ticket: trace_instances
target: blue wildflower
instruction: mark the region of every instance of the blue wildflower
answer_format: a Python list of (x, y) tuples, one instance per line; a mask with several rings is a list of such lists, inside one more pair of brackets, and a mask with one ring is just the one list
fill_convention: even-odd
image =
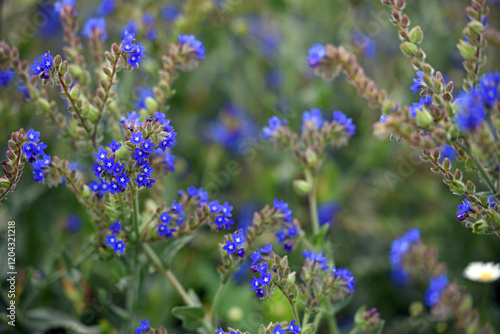
[(110, 192), (111, 194), (120, 193), (121, 191), (120, 187), (116, 182), (112, 181), (111, 181), (109, 186), (110, 188)]
[(283, 120), (276, 116), (274, 116), (268, 119), (269, 126), (264, 127), (262, 137), (266, 139), (268, 139), (274, 136), (279, 127), (286, 125), (288, 122), (287, 120)]
[(148, 331), (150, 328), (149, 323), (149, 319), (145, 320), (147, 321), (140, 321), (141, 325), (142, 326), (137, 327), (136, 330), (136, 334), (142, 334), (142, 331)]
[(311, 111), (307, 111), (307, 110), (303, 112), (302, 119), (303, 125), (301, 126), (301, 130), (304, 131), (308, 124), (311, 124), (313, 128), (317, 129), (321, 128), (324, 123), (324, 121), (322, 118), (322, 112), (321, 110), (316, 108), (312, 108)]
[(139, 26), (138, 22), (134, 21), (135, 20), (131, 20), (127, 22), (122, 31), (122, 35), (124, 39), (127, 35), (128, 34), (133, 34), (133, 35), (137, 34), (138, 30), (139, 30)]
[(39, 182), (40, 183), (42, 183), (43, 180), (45, 175), (43, 171), (40, 169), (35, 168), (32, 173), (34, 174), (33, 179)]
[(95, 153), (94, 152), (94, 156), (97, 162), (104, 162), (104, 161), (107, 157), (108, 151), (102, 147), (99, 147), (99, 152)]
[(325, 271), (329, 269), (329, 267), (327, 264), (328, 259), (325, 257), (323, 257), (323, 253), (321, 252), (316, 253), (311, 250), (307, 251), (303, 249), (303, 254), (306, 259), (317, 263), (321, 266), (322, 271)]
[(142, 46), (142, 42), (138, 42), (133, 52), (129, 55), (128, 62), (132, 67), (137, 68), (138, 64), (142, 62), (142, 58), (146, 56), (143, 52), (146, 50), (146, 47)]
[(131, 137), (130, 142), (134, 143), (136, 145), (141, 145), (144, 141), (143, 135), (141, 131), (139, 131), (131, 134)]
[(292, 220), (292, 215), (291, 217), (292, 211), (292, 210), (288, 208), (288, 204), (283, 201), (284, 200), (278, 200), (276, 197), (274, 200), (274, 206), (275, 210), (281, 211), (285, 216), (284, 217), (284, 221), (287, 222), (291, 222)]
[(175, 232), (175, 229), (170, 229), (167, 224), (160, 224), (158, 227), (157, 232), (159, 235), (164, 237), (165, 238), (173, 238), (173, 237), (172, 233)]
[(166, 164), (167, 168), (170, 172), (175, 172), (175, 155), (174, 155), (169, 151), (167, 151), (164, 156), (163, 159), (164, 163)]
[(106, 23), (105, 19), (101, 17), (102, 18), (91, 18), (87, 20), (82, 31), (82, 33), (86, 38), (90, 39), (94, 36), (103, 41), (107, 39), (108, 35), (106, 33)]
[(456, 212), (457, 215), (463, 214), (469, 211), (471, 208), (470, 204), (468, 199), (464, 199), (462, 203), (464, 204), (458, 204), (459, 211)]
[(112, 142), (108, 144), (108, 147), (111, 148), (111, 149), (113, 153), (120, 149), (120, 148), (122, 145), (121, 143), (117, 143), (115, 139), (114, 138)]
[(490, 208), (494, 207), (496, 204), (495, 198), (494, 196), (490, 196), (489, 198), (488, 196), (488, 201)]
[(353, 274), (352, 273), (349, 269), (345, 268), (341, 268), (337, 269), (338, 268), (333, 268), (332, 271), (334, 276), (343, 278), (346, 282), (346, 285), (348, 289), (354, 292), (354, 287), (355, 283)]
[(270, 253), (272, 250), (272, 245), (270, 244), (265, 244), (265, 247), (260, 249), (259, 248), (260, 252), (265, 253)]
[(441, 163), (446, 158), (447, 158), (451, 161), (453, 161), (455, 158), (457, 153), (453, 147), (453, 146), (446, 144), (443, 145), (439, 147), (440, 151), (440, 159)]
[(257, 264), (261, 259), (262, 258), (261, 254), (259, 250), (257, 250), (251, 255), (252, 263), (253, 265)]
[(249, 283), (253, 286), (249, 289), (254, 290), (255, 290), (259, 288), (260, 287), (260, 283), (259, 278), (258, 278), (254, 276), (253, 275), (253, 280), (249, 281)]
[[(136, 108), (139, 109), (147, 109), (145, 102), (146, 98), (150, 97), (154, 97), (154, 93), (152, 89), (150, 88), (140, 87), (136, 89), (138, 97), (137, 98), (135, 102), (136, 104)], [(159, 112), (155, 112), (155, 117), (157, 120), (156, 114), (162, 114), (165, 118), (165, 114)]]
[(116, 181), (119, 186), (125, 188), (127, 187), (127, 183), (131, 182), (126, 173), (122, 173), (121, 175), (116, 176)]
[(111, 234), (113, 235), (107, 235), (106, 238), (107, 239), (105, 243), (107, 245), (111, 247), (112, 248), (114, 248), (117, 242), (117, 238), (115, 234)]
[(448, 287), (449, 283), (447, 275), (444, 273), (436, 277), (431, 278), (429, 283), (429, 287), (425, 294), (425, 305), (429, 307), (435, 306), (439, 301), (444, 290)]
[(199, 59), (204, 59), (205, 57), (205, 49), (202, 42), (196, 39), (194, 35), (180, 35), (179, 33), (178, 38), (180, 45), (187, 44), (193, 48), (194, 48), (194, 51)]
[(225, 247), (224, 245), (223, 247), (224, 251), (225, 249), (228, 255), (229, 253), (229, 255), (236, 251), (236, 245), (232, 242), (228, 240), (227, 239)]
[(74, 7), (76, 2), (75, 0), (61, 0), (63, 1), (58, 1), (54, 3), (54, 12), (59, 15), (61, 15), (61, 11), (65, 5), (66, 6)]
[(297, 325), (295, 325), (295, 320), (296, 319), (292, 320), (289, 324), (288, 330), (293, 333), (296, 334), (300, 332), (301, 330), (301, 328)]
[(355, 134), (356, 127), (352, 122), (352, 118), (348, 118), (345, 114), (340, 111), (334, 111), (333, 114), (333, 118), (335, 122), (345, 125), (347, 131), (351, 136)]
[(124, 38), (122, 41), (122, 47), (125, 52), (133, 52), (137, 46), (131, 42), (135, 41), (135, 34), (133, 33), (129, 33), (128, 31), (124, 31)]
[(16, 74), (16, 72), (11, 70), (4, 70), (6, 71), (0, 70), (0, 87), (4, 87), (10, 83), (14, 78)]
[(40, 60), (35, 60), (34, 63), (34, 65), (31, 65), (30, 68), (33, 72), (32, 74), (35, 75), (37, 75), (44, 71), (44, 67), (42, 61)]
[(108, 158), (110, 159), (105, 159), (103, 162), (103, 169), (109, 174), (113, 173), (113, 169), (115, 162), (114, 158), (112, 157)]
[(321, 60), (325, 58), (326, 54), (326, 49), (323, 45), (319, 44), (315, 44), (308, 50), (309, 56), (307, 60), (309, 64), (310, 67), (315, 67), (319, 64)]
[(160, 9), (160, 14), (162, 17), (164, 19), (169, 22), (170, 22), (174, 21), (177, 17), (179, 15), (180, 11), (178, 7), (172, 4), (167, 4)]
[(419, 89), (424, 87), (423, 78), (424, 72), (422, 71), (417, 71), (416, 74), (417, 74), (417, 78), (413, 78), (413, 81), (414, 83), (410, 88), (413, 92), (414, 95)]
[(91, 190), (96, 194), (99, 192), (100, 186), (99, 188), (99, 183), (97, 181), (93, 181), (88, 184), (88, 185)]
[(375, 42), (372, 38), (365, 34), (360, 31), (361, 30), (355, 29), (351, 34), (351, 40), (353, 45), (357, 48), (364, 52), (365, 57), (370, 58), (374, 58), (376, 55), (376, 44)]
[(273, 334), (285, 334), (286, 332), (286, 330), (285, 329), (281, 329), (281, 325), (278, 324), (274, 329), (273, 332)]
[(479, 81), (480, 85), (482, 89), (483, 94), (483, 98), (489, 107), (493, 106), (495, 102), (499, 97), (499, 93), (498, 93), (500, 81), (500, 72), (494, 72), (496, 73), (487, 72)]
[(111, 232), (115, 233), (119, 233), (122, 227), (120, 222), (118, 221), (117, 220), (114, 224), (109, 226), (109, 227), (111, 231)]
[(35, 131), (32, 129), (30, 129), (27, 133), (26, 135), (29, 141), (33, 143), (38, 143), (40, 141), (39, 136), (40, 136), (40, 132), (39, 131)]
[(115, 11), (116, 7), (115, 2), (115, 0), (101, 0), (101, 1), (98, 8), (98, 15), (103, 16), (111, 14)]

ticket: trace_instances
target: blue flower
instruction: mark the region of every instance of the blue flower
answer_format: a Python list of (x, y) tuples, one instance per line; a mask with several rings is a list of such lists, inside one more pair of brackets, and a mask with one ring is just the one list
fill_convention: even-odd
[(352, 118), (348, 118), (345, 114), (340, 111), (334, 111), (333, 114), (334, 121), (341, 124), (345, 125), (347, 131), (351, 136), (355, 134), (356, 127), (352, 122)]
[(229, 255), (236, 251), (236, 245), (232, 242), (228, 240), (227, 239), (225, 247), (224, 245), (223, 247), (224, 251), (225, 249), (228, 255), (229, 253)]
[(110, 174), (113, 173), (113, 169), (114, 167), (115, 161), (113, 157), (108, 158), (110, 159), (104, 159), (103, 163), (103, 167), (106, 171), (106, 172)]
[(424, 72), (422, 71), (417, 71), (416, 74), (417, 74), (417, 78), (413, 78), (413, 81), (414, 83), (410, 88), (413, 92), (414, 95), (419, 89), (424, 87), (423, 80), (422, 76), (423, 78)]
[[(409, 231), (399, 238), (394, 240), (391, 244), (389, 259), (393, 271), (402, 271), (406, 273), (403, 268), (402, 260), (404, 255), (409, 251), (413, 243), (417, 243), (420, 239), (420, 230), (416, 228), (409, 229)], [(408, 276), (401, 273), (400, 272), (398, 276), (400, 285), (404, 283), (403, 279)]]
[(119, 233), (122, 227), (120, 222), (118, 221), (117, 220), (114, 224), (109, 226), (109, 227), (111, 231), (111, 232), (115, 233)]
[[(136, 108), (139, 109), (147, 109), (147, 107), (145, 103), (145, 100), (149, 97), (155, 98), (154, 97), (154, 93), (152, 89), (148, 88), (141, 87), (136, 89), (138, 96), (138, 97), (135, 102), (136, 104)], [(162, 114), (164, 118), (165, 116), (163, 113), (159, 112), (155, 112), (155, 118), (158, 119), (157, 117), (157, 113)]]
[(120, 163), (115, 163), (112, 170), (113, 176), (117, 176), (121, 174), (122, 173), (124, 169), (124, 165), (118, 164)]
[(175, 20), (178, 15), (179, 15), (180, 11), (178, 7), (172, 4), (167, 4), (160, 9), (160, 14), (162, 17), (164, 19), (169, 22), (171, 22)]
[(334, 202), (325, 202), (327, 203), (323, 203), (318, 206), (318, 216), (320, 225), (329, 224), (332, 226), (335, 224), (337, 214), (340, 209), (340, 205), (338, 203)]
[(264, 127), (263, 130), (262, 137), (266, 139), (268, 139), (274, 136), (276, 131), (282, 126), (286, 125), (288, 122), (287, 120), (283, 120), (276, 116), (274, 116), (268, 119), (269, 126)]
[(243, 258), (245, 254), (245, 252), (244, 248), (239, 248), (236, 253), (237, 253), (237, 256), (241, 258)]
[(242, 244), (246, 242), (246, 238), (244, 237), (242, 233), (238, 233), (233, 235), (233, 240), (236, 245), (240, 247), (242, 246)]
[(252, 261), (252, 265), (254, 265), (258, 263), (261, 259), (262, 258), (261, 254), (259, 250), (256, 250), (251, 256)]
[(483, 93), (483, 97), (489, 107), (493, 106), (495, 102), (499, 97), (498, 92), (500, 81), (500, 73), (498, 72), (492, 73), (488, 72), (479, 80)]
[(35, 60), (34, 63), (34, 65), (31, 65), (30, 68), (33, 72), (33, 75), (37, 75), (44, 71), (44, 67), (42, 62), (40, 61), (42, 60)]
[(127, 118), (123, 117), (121, 118), (120, 123), (126, 123), (127, 125), (131, 125), (133, 122), (133, 124), (138, 126), (142, 125), (142, 122), (139, 121), (140, 117), (140, 113), (135, 112), (137, 111), (133, 111), (130, 113), (127, 112)]
[(172, 147), (172, 145), (176, 143), (176, 141), (175, 137), (177, 134), (177, 132), (173, 131), (169, 132), (167, 132), (165, 133), (166, 137), (167, 138), (163, 139), (159, 146), (160, 149), (165, 152), (166, 148), (168, 148)]
[(147, 164), (143, 167), (142, 172), (143, 172), (145, 176), (150, 177), (151, 177), (151, 173), (154, 169), (154, 168), (149, 166), (149, 164)]
[(180, 35), (179, 33), (178, 38), (179, 42), (182, 46), (182, 44), (187, 44), (193, 48), (194, 48), (194, 51), (200, 60), (205, 58), (205, 49), (202, 42), (196, 39), (194, 35)]
[(99, 184), (100, 194), (103, 195), (105, 193), (110, 191), (110, 184), (109, 182), (105, 182), (101, 180), (101, 183)]
[(425, 294), (425, 305), (429, 307), (433, 307), (440, 301), (443, 291), (448, 287), (449, 283), (447, 276), (444, 273), (436, 277), (431, 278), (429, 283), (429, 287)]
[(269, 284), (271, 281), (271, 277), (273, 276), (269, 273), (262, 273), (261, 271), (261, 277), (259, 279), (260, 284), (261, 282), (261, 286), (265, 286)]
[(126, 30), (125, 32), (125, 37), (122, 41), (122, 47), (125, 53), (126, 52), (132, 52), (135, 50), (136, 46), (136, 44), (131, 43), (136, 39), (134, 38), (135, 34), (134, 33), (130, 33), (130, 35)]
[(40, 136), (40, 132), (39, 131), (35, 131), (32, 129), (30, 129), (27, 133), (27, 135), (26, 135), (29, 141), (33, 143), (38, 143), (40, 141), (39, 136)]
[(107, 239), (105, 243), (107, 245), (111, 247), (112, 248), (114, 248), (117, 242), (117, 238), (115, 234), (111, 234), (113, 235), (107, 235), (106, 238)]
[(352, 273), (349, 269), (345, 268), (341, 268), (337, 269), (338, 268), (333, 268), (332, 271), (334, 276), (336, 277), (340, 277), (346, 280), (346, 285), (349, 290), (354, 291), (354, 286), (355, 284), (354, 277)]
[(50, 165), (51, 157), (48, 155), (43, 155), (42, 159), (39, 159), (37, 160), (32, 164), (35, 169), (41, 169), (46, 167)]
[(265, 289), (259, 288), (256, 291), (256, 296), (260, 298), (263, 298), (265, 294)]
[(282, 230), (281, 230), (274, 235), (278, 238), (277, 242), (280, 243), (284, 242), (286, 238), (286, 235), (284, 231)]
[(261, 276), (267, 273), (268, 269), (268, 264), (264, 262), (262, 264), (257, 266), (257, 270), (261, 273)]
[(217, 225), (219, 229), (221, 229), (223, 228), (225, 224), (226, 218), (224, 215), (218, 215), (215, 219), (214, 221), (216, 225)]
[(309, 64), (310, 67), (316, 67), (322, 59), (324, 59), (326, 55), (326, 49), (323, 45), (319, 44), (315, 44), (308, 50), (309, 56), (307, 60)]
[(122, 31), (122, 35), (124, 38), (128, 35), (126, 34), (134, 34), (134, 35), (138, 32), (139, 26), (138, 22), (133, 20), (131, 20), (127, 22)]
[(141, 325), (142, 326), (137, 327), (136, 330), (136, 334), (142, 334), (142, 331), (148, 331), (150, 328), (149, 323), (149, 319), (145, 320), (147, 321), (140, 321)]
[(140, 166), (141, 164), (140, 162), (144, 160), (147, 156), (145, 152), (141, 149), (136, 147), (135, 152), (132, 157), (137, 161)]
[(484, 96), (483, 92), (479, 89), (474, 89), (465, 94), (461, 94), (461, 98), (458, 98), (457, 103), (459, 107), (459, 111), (455, 119), (458, 127), (464, 132), (468, 130), (472, 130), (477, 128), (484, 121), (486, 117)]
[(233, 206), (230, 206), (227, 201), (220, 207), (220, 208), (218, 212), (220, 212), (227, 217), (232, 217), (231, 210), (232, 212)]
[(141, 145), (144, 141), (143, 135), (141, 131), (137, 131), (139, 132), (133, 132), (131, 135), (131, 137), (130, 142), (134, 143), (137, 147), (137, 145)]
[(0, 70), (0, 87), (4, 87), (10, 83), (15, 76), (16, 74), (16, 72), (11, 70), (4, 70), (6, 71)]
[(108, 151), (102, 147), (99, 147), (99, 152), (95, 153), (94, 152), (94, 157), (95, 157), (97, 162), (104, 162), (104, 161), (107, 157)]
[(272, 245), (270, 244), (265, 244), (265, 247), (260, 249), (260, 252), (265, 253), (270, 253), (272, 250)]
[(288, 237), (293, 238), (298, 234), (298, 231), (296, 227), (294, 226), (292, 226), (288, 228), (287, 233)]
[(123, 254), (125, 249), (126, 249), (126, 245), (123, 241), (119, 240), (115, 245), (113, 249), (114, 252), (117, 253), (119, 252)]
[(175, 229), (169, 229), (167, 224), (161, 224), (158, 226), (157, 233), (161, 236), (162, 236), (166, 238), (173, 238), (172, 232), (175, 232)]
[(100, 186), (99, 188), (99, 183), (97, 181), (93, 181), (88, 184), (88, 185), (91, 190), (96, 194), (99, 192)]
[(121, 191), (119, 186), (116, 182), (112, 181), (110, 183), (110, 192), (111, 194), (120, 193)]
[(122, 145), (121, 143), (117, 143), (115, 139), (114, 138), (112, 142), (108, 144), (108, 147), (111, 148), (111, 149), (113, 153), (120, 149), (120, 148)]
[(253, 280), (249, 281), (249, 283), (253, 286), (249, 289), (254, 290), (255, 290), (259, 288), (261, 283), (260, 282), (259, 278), (258, 278), (254, 276), (253, 275)]
[(355, 29), (351, 34), (351, 36), (352, 44), (357, 48), (364, 52), (365, 57), (370, 58), (374, 58), (376, 55), (376, 44), (375, 42), (372, 38), (365, 34), (360, 31), (361, 30)]
[(453, 146), (446, 144), (443, 145), (439, 147), (441, 155), (440, 154), (440, 159), (441, 163), (446, 158), (447, 158), (451, 161), (453, 161), (455, 158), (457, 153), (453, 147)]
[(106, 33), (106, 23), (105, 19), (102, 17), (100, 18), (91, 18), (87, 20), (83, 28), (82, 33), (86, 38), (91, 39), (93, 35), (104, 41), (106, 40), (108, 36)]
[(149, 138), (145, 140), (142, 145), (143, 151), (148, 154), (152, 153), (152, 151), (155, 147), (155, 144), (151, 142)]
[(128, 177), (127, 173), (123, 173), (120, 175), (116, 176), (116, 181), (119, 186), (125, 188), (127, 187), (127, 183), (131, 182), (130, 181), (130, 179)]
[(175, 156), (169, 151), (167, 151), (164, 156), (163, 160), (167, 167), (167, 168), (170, 172), (174, 172), (175, 170)]
[(295, 325), (295, 320), (292, 320), (289, 324), (288, 330), (293, 333), (296, 334), (300, 332), (301, 330), (301, 328), (297, 325)]
[(59, 15), (61, 15), (61, 10), (62, 10), (64, 6), (69, 6), (74, 7), (76, 2), (75, 0), (61, 0), (63, 1), (58, 1), (54, 3), (54, 12)]
[(147, 49), (142, 45), (141, 46), (142, 42), (138, 42), (135, 49), (134, 50), (130, 55), (128, 59), (128, 62), (132, 67), (137, 68), (138, 64), (142, 62), (142, 58), (146, 56), (143, 52)]
[(320, 264), (322, 271), (325, 271), (329, 269), (329, 267), (327, 264), (328, 259), (325, 257), (323, 257), (323, 253), (322, 252), (316, 253), (311, 250), (307, 251), (303, 249), (303, 254), (305, 258), (313, 262)]
[(301, 130), (304, 131), (308, 124), (312, 124), (313, 128), (318, 129), (322, 127), (324, 123), (324, 121), (322, 118), (322, 112), (321, 110), (316, 108), (312, 108), (311, 111), (304, 111), (302, 116), (302, 120), (303, 124), (301, 127)]
[(36, 154), (36, 145), (32, 143), (28, 142), (23, 145), (23, 152), (28, 158), (28, 159), (32, 157), (32, 156)]
[(273, 332), (273, 334), (285, 334), (286, 332), (286, 331), (284, 328), (282, 331), (281, 326), (281, 325), (278, 324), (274, 329)]
[(284, 200), (278, 200), (276, 197), (274, 200), (274, 208), (279, 211), (280, 211), (285, 215), (284, 217), (284, 221), (287, 222), (291, 222), (292, 220), (292, 215), (291, 217), (292, 211), (292, 210), (288, 208), (288, 204), (283, 201)]
[(471, 209), (470, 203), (469, 203), (468, 199), (464, 199), (463, 202), (463, 204), (460, 204), (458, 205), (459, 211), (456, 212), (457, 215), (466, 213), (467, 212)]
[(101, 0), (101, 2), (98, 8), (98, 15), (104, 16), (110, 14), (114, 12), (116, 8), (115, 4), (115, 0)]
[(488, 196), (488, 201), (490, 208), (494, 207), (496, 205), (495, 198), (496, 197), (491, 196), (489, 198)]
[(216, 331), (215, 334), (225, 334), (221, 327), (220, 326), (219, 330)]
[(39, 182), (40, 183), (42, 183), (43, 180), (45, 175), (43, 171), (40, 169), (35, 168), (32, 173), (34, 174), (33, 179)]
[(211, 213), (219, 213), (221, 209), (221, 205), (220, 207), (219, 202), (217, 199), (216, 201), (212, 202), (209, 206)]
[(42, 156), (45, 155), (44, 149), (48, 147), (47, 146), (45, 143), (41, 142), (40, 142), (36, 145), (35, 150), (35, 156), (42, 155)]
[(137, 183), (139, 187), (141, 187), (145, 185), (147, 183), (146, 178), (144, 175), (140, 174), (138, 174), (136, 180)]
[(53, 64), (53, 57), (54, 56), (50, 55), (50, 51), (47, 51), (42, 54), (41, 61), (43, 65), (45, 73), (46, 72), (48, 71), (52, 68)]

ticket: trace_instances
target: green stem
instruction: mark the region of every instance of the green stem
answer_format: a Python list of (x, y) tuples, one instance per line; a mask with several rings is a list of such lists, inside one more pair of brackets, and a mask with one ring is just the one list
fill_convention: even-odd
[(138, 308), (138, 303), (140, 299), (140, 281), (140, 267), (138, 259), (140, 244), (140, 240), (139, 229), (140, 219), (139, 198), (138, 191), (135, 186), (131, 186), (131, 190), (133, 206), (133, 225), (135, 236), (135, 245), (133, 262), (134, 278), (134, 288), (130, 296), (129, 310), (131, 315), (131, 320), (130, 324), (132, 330), (136, 323), (137, 312)]
[(333, 334), (338, 334), (339, 332), (337, 325), (336, 319), (335, 317), (335, 313), (332, 308), (331, 301), (329, 300), (327, 300), (326, 309), (327, 307), (327, 314), (326, 314), (330, 329), (330, 333)]
[(305, 312), (304, 315), (302, 322), (302, 325), (303, 327), (307, 325), (310, 315), (310, 313), (309, 312)]
[[(141, 245), (145, 253), (150, 259), (159, 272), (167, 279), (174, 289), (179, 295), (183, 301), (187, 306), (198, 306), (198, 304), (194, 301), (192, 299), (177, 278), (173, 272), (169, 269), (165, 269), (162, 264), (158, 256), (151, 247), (146, 242)], [(206, 316), (202, 323), (203, 327), (207, 330), (208, 333), (214, 332), (212, 326)]]
[(488, 295), (488, 291), (489, 283), (483, 283), (484, 286), (483, 291), (483, 297), (481, 310), (480, 315), (481, 322), (483, 325), (486, 321), (487, 317), (486, 311), (487, 307)]
[(458, 141), (454, 142), (465, 152), (467, 153), (470, 158), (471, 158), (479, 172), (490, 189), (492, 191), (496, 194), (496, 190), (493, 182), (490, 177), (484, 169), (482, 165), (479, 161), (477, 157), (471, 153), (471, 152), (466, 146), (462, 144)]
[(227, 280), (226, 282), (222, 282), (219, 287), (213, 300), (211, 309), (212, 317), (212, 323), (217, 329), (217, 310), (218, 306), (227, 287)]
[(313, 322), (314, 326), (314, 329), (312, 334), (315, 334), (317, 331), (319, 327), (321, 321), (322, 315), (322, 313), (320, 312), (318, 313), (317, 313), (315, 317)]
[(308, 196), (309, 202), (310, 215), (313, 231), (313, 236), (316, 236), (319, 232), (320, 228), (317, 209), (317, 188), (318, 184), (317, 177), (307, 170), (305, 172), (306, 179), (312, 186), (311, 190)]

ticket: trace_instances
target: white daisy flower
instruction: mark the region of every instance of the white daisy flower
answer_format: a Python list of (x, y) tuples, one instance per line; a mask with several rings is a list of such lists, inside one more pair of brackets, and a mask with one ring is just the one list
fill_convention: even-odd
[(482, 262), (472, 262), (464, 269), (463, 276), (468, 279), (473, 281), (485, 283), (489, 283), (494, 281), (500, 278), (500, 263), (495, 264), (494, 262), (490, 262), (486, 263)]

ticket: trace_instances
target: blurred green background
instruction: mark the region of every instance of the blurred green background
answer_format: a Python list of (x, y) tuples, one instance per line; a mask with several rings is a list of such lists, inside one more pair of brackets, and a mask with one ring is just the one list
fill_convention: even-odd
[[(315, 43), (343, 45), (356, 54), (370, 77), (394, 99), (408, 105), (419, 100), (409, 89), (415, 73), (408, 60), (400, 52), (396, 29), (389, 22), (389, 12), (379, 1), (297, 0), (215, 1), (190, 0), (177, 2), (155, 1), (116, 1), (116, 11), (106, 16), (108, 44), (121, 41), (121, 32), (129, 20), (141, 22), (143, 14), (152, 12), (158, 35), (156, 41), (147, 41), (145, 29), (139, 28), (137, 36), (147, 47), (146, 57), (137, 72), (119, 74), (118, 97), (122, 115), (136, 109), (137, 88), (153, 86), (160, 58), (179, 33), (193, 34), (205, 44), (207, 57), (194, 72), (182, 74), (174, 84), (177, 93), (169, 102), (171, 107), (167, 114), (178, 133), (178, 145), (171, 151), (176, 157), (176, 171), (161, 180), (150, 192), (170, 204), (179, 189), (192, 185), (210, 188), (210, 196), (235, 206), (236, 222), (242, 226), (250, 221), (252, 214), (277, 197), (288, 202), (305, 229), (310, 231), (307, 200), (293, 193), (292, 181), (301, 177), (301, 170), (290, 152), (278, 150), (259, 137), (259, 131), (273, 114), (288, 118), (293, 129), (300, 128), (302, 111), (315, 107), (330, 115), (333, 110), (341, 110), (354, 120), (358, 130), (347, 147), (331, 151), (322, 172), (319, 193), (319, 203), (335, 203), (336, 209), (329, 237), (333, 242), (337, 265), (350, 267), (356, 277), (356, 290), (352, 303), (339, 314), (339, 325), (345, 330), (351, 326), (355, 310), (362, 305), (377, 307), (386, 324), (385, 333), (435, 333), (438, 324), (425, 315), (409, 320), (409, 307), (412, 302), (422, 302), (426, 286), (415, 282), (399, 288), (391, 281), (388, 254), (391, 241), (412, 227), (421, 228), (423, 242), (437, 248), (441, 260), (446, 262), (450, 279), (471, 292), (476, 305), (480, 305), (482, 286), (464, 279), (461, 272), (470, 261), (499, 261), (499, 238), (474, 235), (457, 221), (455, 212), (462, 199), (452, 195), (436, 174), (407, 146), (393, 141), (377, 141), (372, 134), (372, 124), (380, 118), (342, 77), (328, 83), (314, 76), (306, 61), (308, 49)], [(1, 254), (6, 254), (6, 221), (16, 220), (19, 314), (50, 307), (66, 314), (51, 317), (76, 319), (88, 325), (100, 324), (105, 333), (121, 326), (127, 281), (120, 259), (103, 261), (96, 255), (61, 280), (57, 280), (30, 300), (47, 275), (61, 266), (61, 253), (75, 259), (95, 231), (89, 217), (64, 185), (51, 189), (31, 179), (32, 167), (28, 165), (18, 186), (0, 208)], [(412, 22), (421, 26), (425, 35), (423, 46), (433, 67), (455, 82), (455, 95), (459, 92), (464, 72), (456, 45), (465, 23), (467, 1), (444, 0), (440, 1), (407, 1), (407, 12)], [(50, 2), (2, 1), (1, 38), (18, 47), (22, 58), (30, 64), (45, 49), (60, 55), (63, 45), (61, 28)], [(57, 137), (58, 131), (34, 111), (34, 106), (24, 100), (14, 83), (0, 89), (0, 143), (3, 153), (11, 133), (21, 128), (39, 130), (49, 154), (76, 162), (89, 181), (93, 155), (88, 152), (77, 152), (71, 142)], [(220, 319), (224, 325), (255, 333), (260, 324), (291, 319), (289, 308), (278, 292), (270, 302), (260, 302), (249, 288), (250, 272), (236, 276), (226, 293), (220, 308)], [(176, 255), (172, 268), (185, 286), (197, 290), (203, 302), (210, 302), (219, 284), (216, 268), (220, 260), (216, 245), (224, 235), (203, 230)], [(148, 273), (139, 318), (149, 318), (152, 326), (164, 325), (173, 333), (183, 333), (180, 322), (170, 314), (171, 307), (183, 304), (171, 287), (159, 274)], [(488, 317), (500, 329), (500, 290), (497, 282), (490, 289)], [(78, 1), (79, 26), (97, 13), (99, 1)], [(234, 127), (244, 133), (229, 143), (217, 136), (220, 127)], [(299, 270), (304, 260), (300, 246), (289, 255), (293, 270)], [(499, 8), (493, 6), (489, 21), (493, 25), (498, 23)], [(6, 261), (1, 258), (2, 289), (6, 287)], [(58, 324), (51, 326), (40, 325), (41, 330), (61, 328), (51, 333), (65, 333)], [(487, 53), (490, 60), (498, 59), (498, 51), (490, 48)], [(444, 332), (455, 333), (450, 323), (440, 327)], [(265, 235), (261, 244), (274, 240), (272, 235)], [(51, 88), (48, 94), (57, 99), (57, 88)], [(228, 166), (237, 166), (238, 173), (229, 173)], [(108, 132), (103, 144), (114, 138)], [(494, 69), (494, 60), (483, 69)], [(94, 66), (87, 47), (89, 66)], [(233, 117), (230, 110), (239, 110)]]

